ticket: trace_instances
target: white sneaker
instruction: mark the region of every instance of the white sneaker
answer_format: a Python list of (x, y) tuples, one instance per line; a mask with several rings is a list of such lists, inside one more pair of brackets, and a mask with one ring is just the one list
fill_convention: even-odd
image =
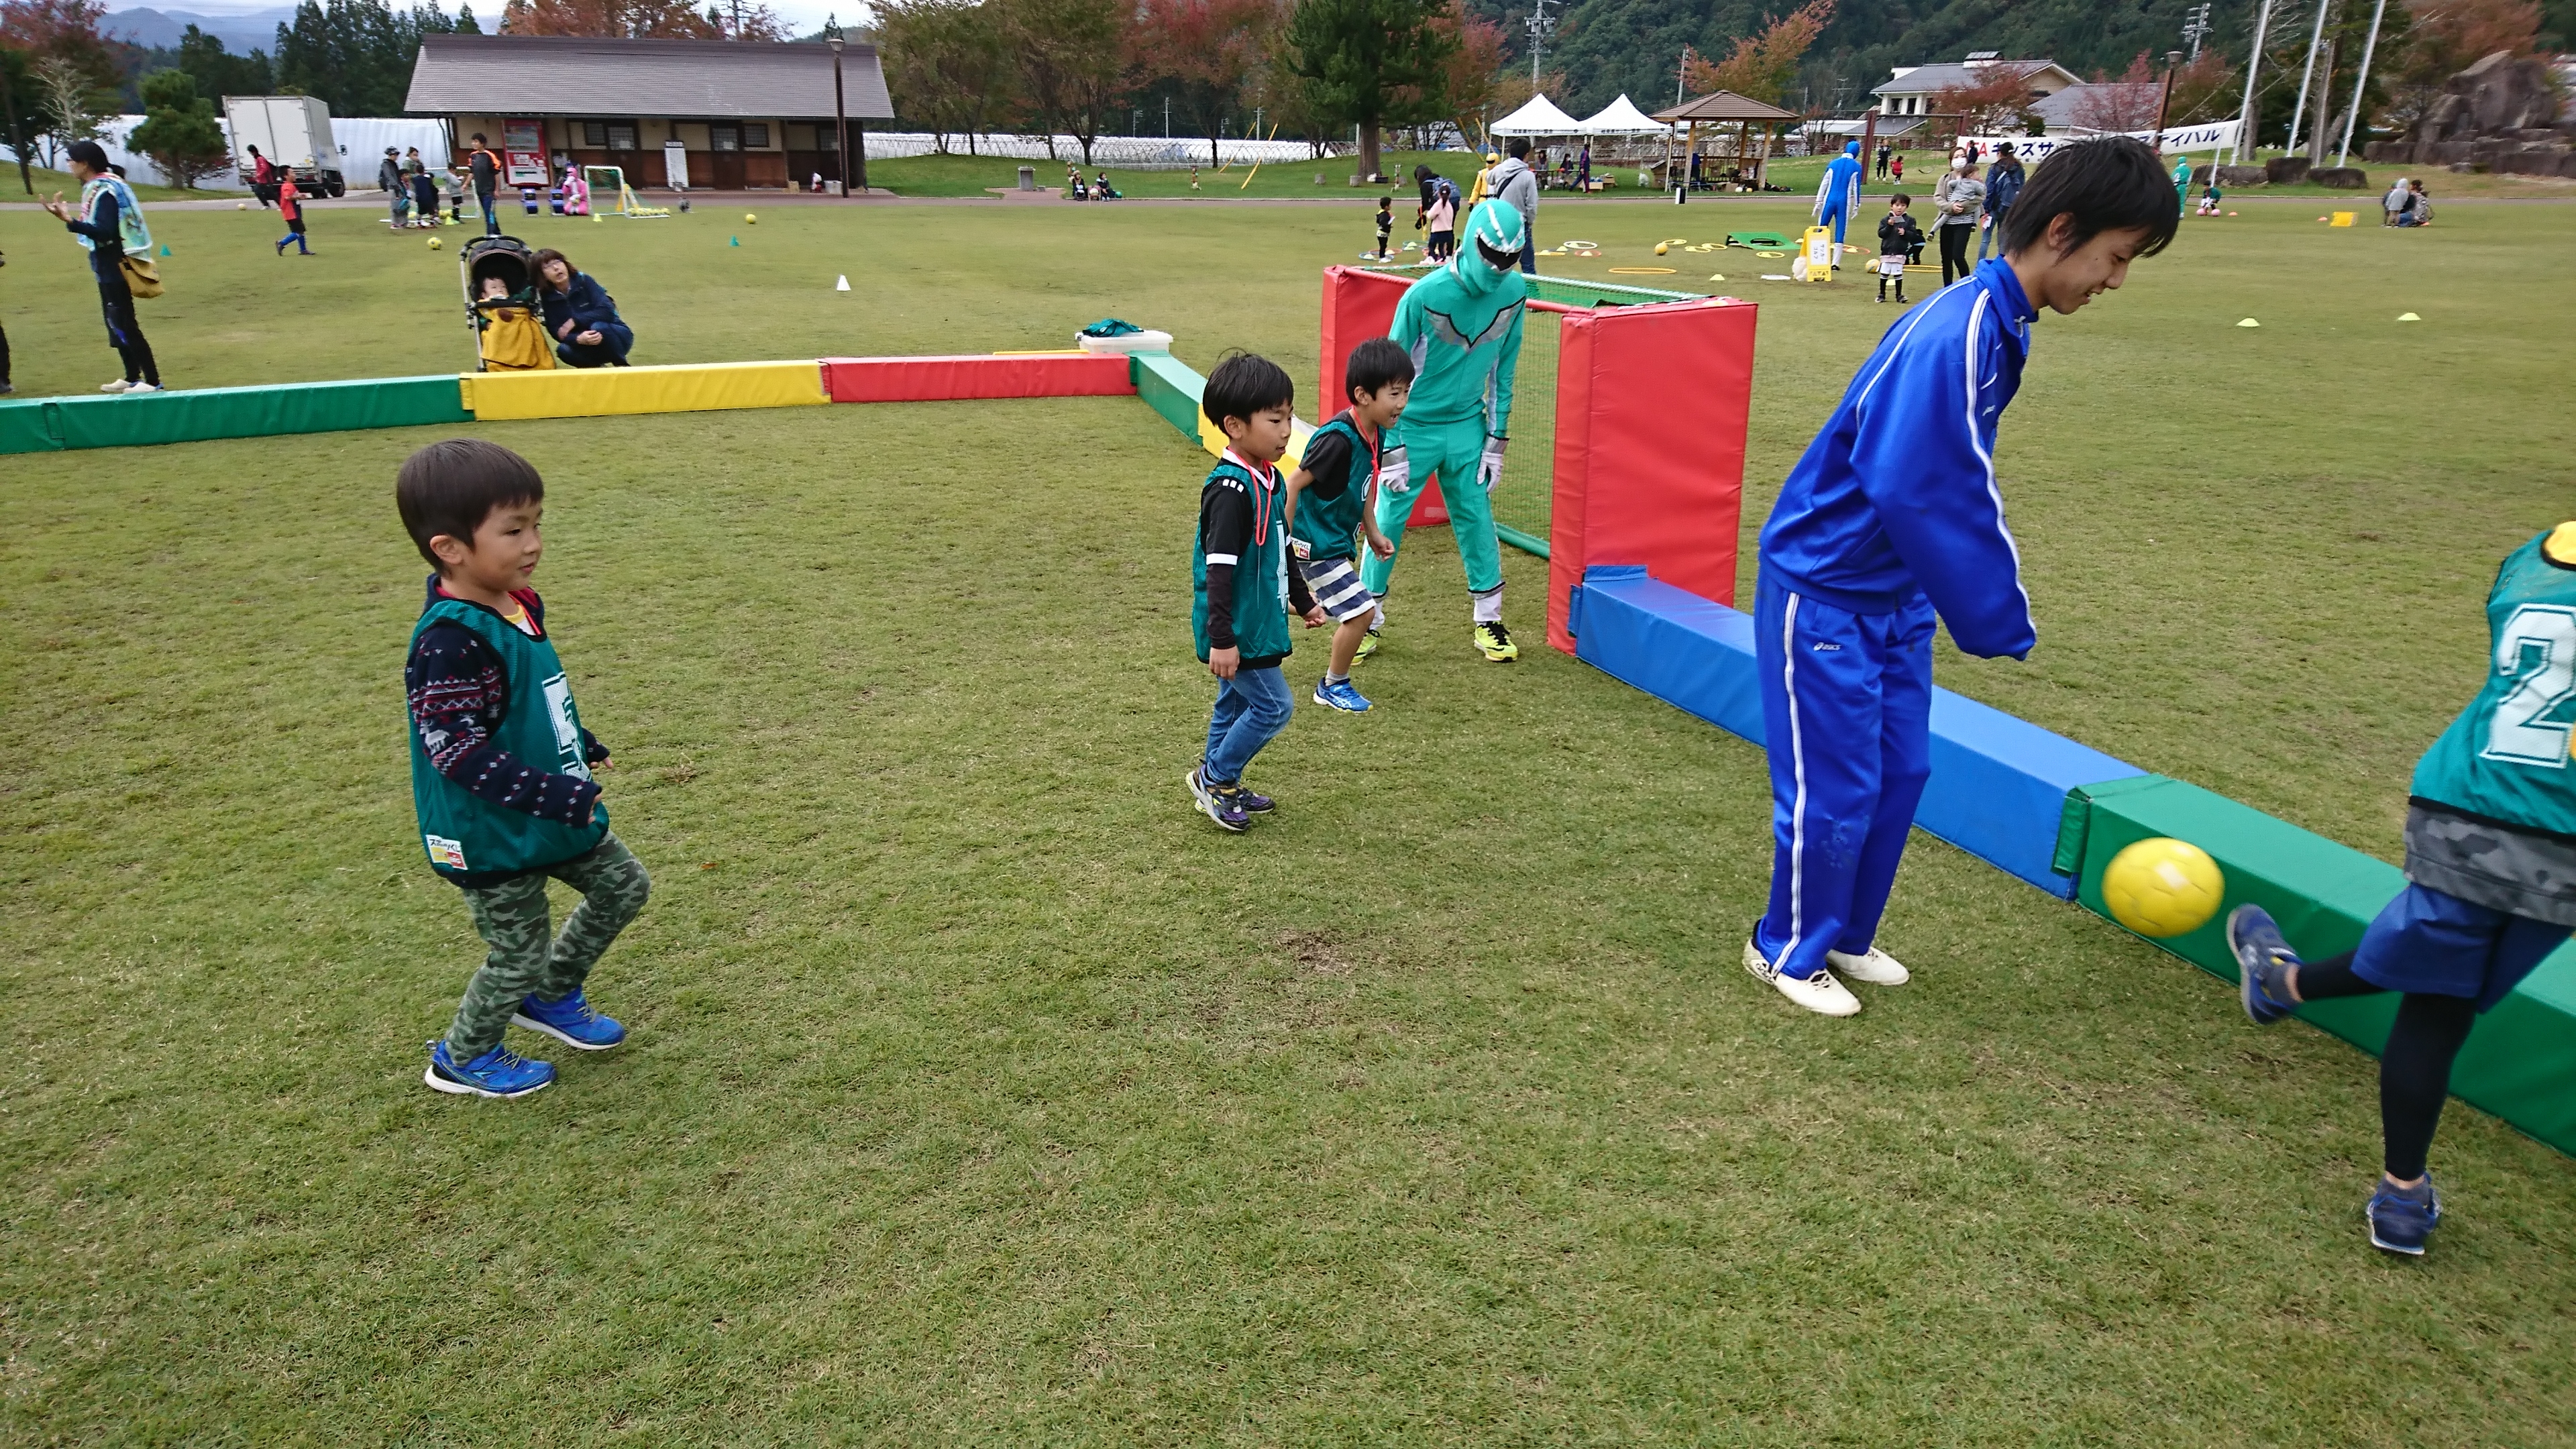
[(128, 395), (144, 393), (156, 393), (164, 391), (163, 385), (146, 382), (137, 382), (126, 387), (122, 390)]
[(1910, 972), (1900, 963), (1874, 945), (1865, 955), (1857, 956), (1836, 952), (1827, 952), (1827, 963), (1831, 970), (1854, 981), (1877, 985), (1891, 986), (1904, 984), (1910, 980)]
[(134, 385), (120, 378), (101, 385), (99, 390), (105, 393), (122, 393), (129, 390)]
[(1749, 939), (1743, 952), (1743, 963), (1748, 973), (1768, 982), (1792, 1002), (1817, 1013), (1835, 1017), (1849, 1016), (1860, 1012), (1861, 1002), (1828, 971), (1818, 971), (1814, 977), (1804, 980), (1780, 974)]

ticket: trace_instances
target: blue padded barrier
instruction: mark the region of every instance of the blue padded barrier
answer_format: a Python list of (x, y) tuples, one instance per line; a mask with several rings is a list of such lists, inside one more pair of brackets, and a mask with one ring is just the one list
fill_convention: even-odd
[[(2135, 767), (1948, 690), (1936, 688), (1931, 715), (1933, 773), (1915, 819), (1918, 827), (2056, 896), (2072, 899), (2077, 881), (2052, 869), (2069, 790), (2144, 774)], [(1579, 659), (1677, 707), (1760, 745), (1764, 735), (1751, 616), (1653, 579), (1637, 566), (1590, 568), (1570, 614)]]

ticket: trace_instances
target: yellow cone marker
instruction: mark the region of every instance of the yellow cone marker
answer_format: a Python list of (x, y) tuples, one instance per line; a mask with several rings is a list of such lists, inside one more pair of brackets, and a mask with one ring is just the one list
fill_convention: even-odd
[(2258, 328), (2261, 324), (2255, 319), (2247, 317), (2235, 325), (2241, 328)]
[(2408, 312), (2400, 315), (2396, 320), (2401, 323), (2408, 322), (2419, 322), (2423, 319), (2415, 312)]

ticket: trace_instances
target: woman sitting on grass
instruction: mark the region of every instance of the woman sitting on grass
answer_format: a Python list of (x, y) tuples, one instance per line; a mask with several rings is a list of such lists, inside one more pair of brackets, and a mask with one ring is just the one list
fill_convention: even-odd
[(627, 355), (634, 342), (632, 330), (619, 316), (613, 299), (593, 278), (574, 269), (562, 252), (550, 248), (537, 251), (535, 259), (539, 276), (538, 295), (547, 330), (557, 339), (556, 354), (570, 367), (628, 366)]

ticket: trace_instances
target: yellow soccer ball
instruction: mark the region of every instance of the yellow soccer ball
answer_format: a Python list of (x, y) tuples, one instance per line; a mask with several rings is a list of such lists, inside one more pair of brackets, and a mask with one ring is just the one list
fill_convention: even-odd
[(1665, 242), (1658, 242), (1654, 248), (1654, 254), (1658, 256), (1662, 256), (1667, 254), (1669, 249), (1669, 243)]
[(436, 251), (442, 249), (442, 242), (440, 238), (432, 237), (427, 240), (427, 246), (429, 250)]
[(236, 202), (236, 210), (248, 210), (248, 202)]
[(2201, 848), (2180, 840), (2160, 837), (2136, 841), (2115, 855), (2101, 877), (2104, 901), (2115, 921), (2147, 938), (2166, 938), (2185, 934), (2205, 924), (2221, 906), (2225, 888), (2224, 875), (2214, 860)]
[(746, 213), (745, 220), (746, 224), (756, 224), (757, 220), (756, 214), (750, 213)]

